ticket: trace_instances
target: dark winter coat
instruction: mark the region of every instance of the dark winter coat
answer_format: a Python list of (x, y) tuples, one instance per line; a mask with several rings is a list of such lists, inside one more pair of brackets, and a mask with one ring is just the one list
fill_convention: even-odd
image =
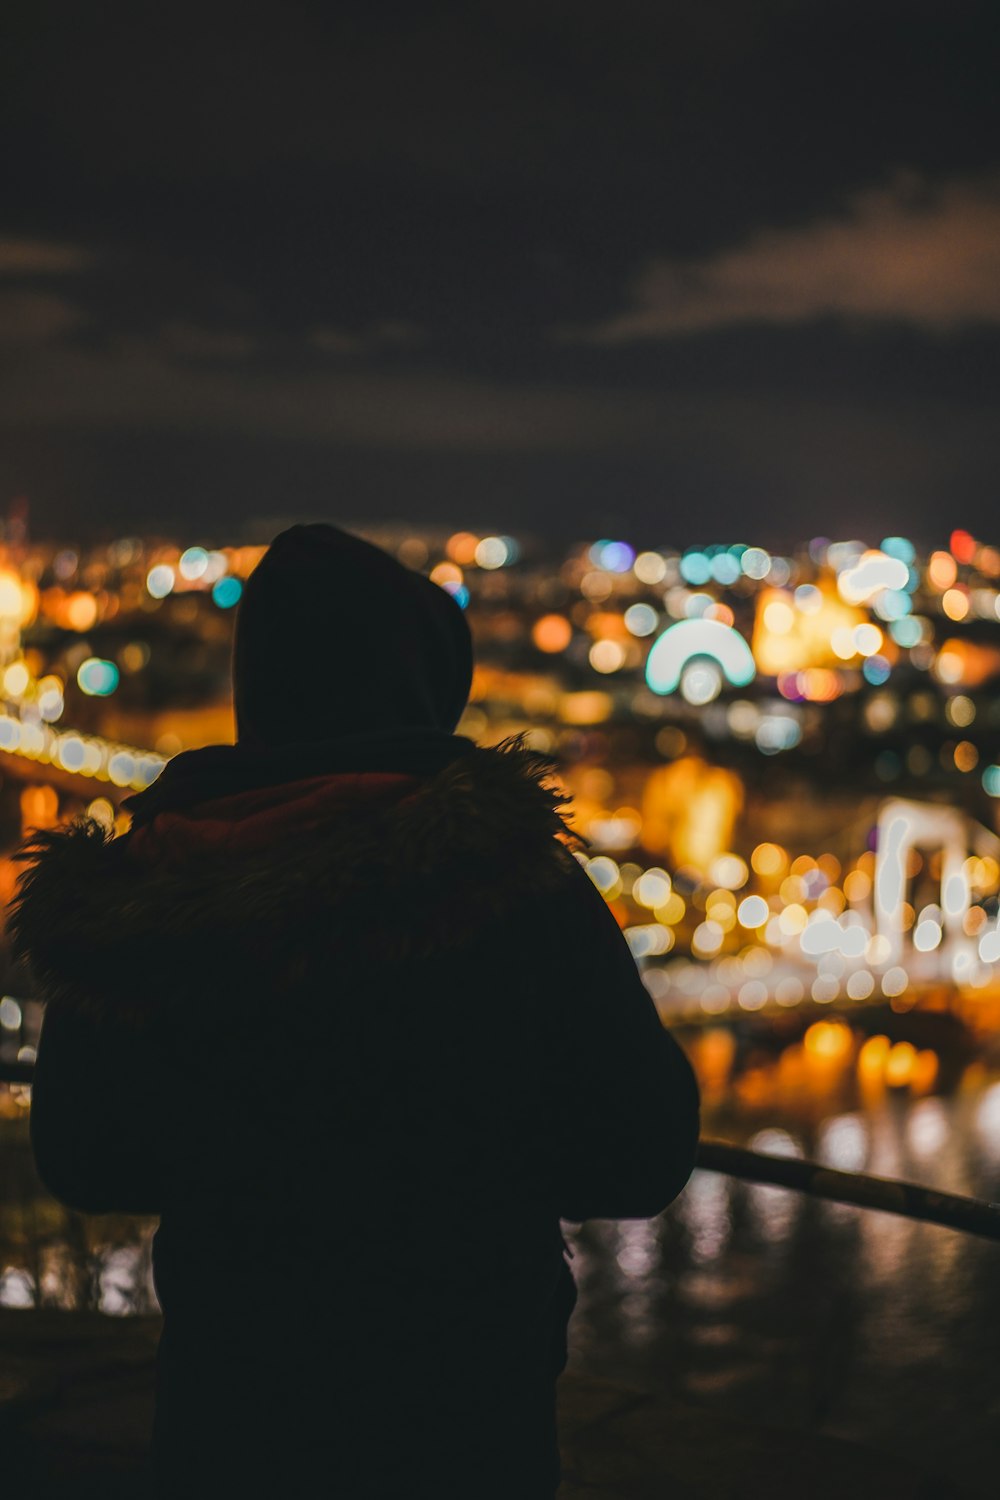
[(32, 1132), (39, 1172), (56, 1197), (81, 1210), (159, 1214), (154, 1275), (164, 1314), (155, 1445), (164, 1494), (527, 1497), (554, 1494), (554, 1392), (575, 1292), (563, 1252), (558, 1219), (654, 1216), (682, 1189), (692, 1167), (698, 1125), (696, 1088), (686, 1058), (660, 1024), (612, 915), (568, 848), (557, 803), (531, 753), (510, 747), (472, 752), (435, 775), (335, 775), (251, 791), (169, 813), (111, 842), (93, 821), (42, 836), (15, 915), (16, 940), (48, 1000), (33, 1095)]

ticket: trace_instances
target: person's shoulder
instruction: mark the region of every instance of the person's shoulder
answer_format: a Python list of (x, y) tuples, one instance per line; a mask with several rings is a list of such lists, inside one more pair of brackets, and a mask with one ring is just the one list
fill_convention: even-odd
[(579, 843), (564, 811), (569, 799), (559, 784), (552, 761), (515, 737), (494, 747), (476, 748), (423, 783), (394, 807), (382, 828), (381, 866), (384, 878), (407, 889), (405, 929), (418, 930), (431, 945), (474, 939), (485, 927), (507, 922), (514, 929), (532, 925), (565, 900), (578, 899), (580, 870), (574, 851)]
[(489, 854), (537, 861), (542, 857), (558, 871), (568, 869), (572, 852), (582, 842), (573, 830), (566, 809), (570, 798), (560, 785), (555, 764), (549, 757), (527, 745), (523, 735), (508, 738), (495, 746), (475, 748), (426, 781), (399, 806), (398, 828), (422, 827), (434, 822), (447, 830), (450, 853)]

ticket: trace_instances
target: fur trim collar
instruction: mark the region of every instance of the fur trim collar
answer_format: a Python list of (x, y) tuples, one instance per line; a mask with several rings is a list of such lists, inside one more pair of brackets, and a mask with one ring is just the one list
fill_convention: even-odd
[(346, 948), (370, 947), (373, 961), (417, 956), (461, 944), (483, 926), (564, 881), (572, 863), (571, 847), (583, 841), (568, 828), (561, 807), (568, 799), (552, 786), (553, 764), (517, 739), (466, 755), (401, 799), (386, 803), (367, 799), (333, 817), (321, 836), (296, 837), (244, 854), (200, 856), (184, 869), (129, 858), (129, 834), (116, 839), (89, 817), (35, 835), (17, 856), (31, 863), (21, 876), (8, 921), (16, 957), (29, 962), (45, 998), (86, 1007), (129, 996), (140, 999), (224, 972), (231, 989), (235, 971), (280, 962), (286, 974)]

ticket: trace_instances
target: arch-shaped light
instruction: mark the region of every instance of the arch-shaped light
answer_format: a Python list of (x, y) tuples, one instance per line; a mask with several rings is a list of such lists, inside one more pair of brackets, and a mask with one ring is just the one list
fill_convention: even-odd
[(714, 659), (732, 686), (745, 687), (755, 678), (756, 670), (751, 650), (744, 637), (734, 628), (719, 621), (700, 618), (680, 621), (672, 625), (660, 635), (650, 651), (646, 665), (646, 681), (651, 690), (664, 696), (677, 690), (685, 667), (692, 658), (706, 656)]

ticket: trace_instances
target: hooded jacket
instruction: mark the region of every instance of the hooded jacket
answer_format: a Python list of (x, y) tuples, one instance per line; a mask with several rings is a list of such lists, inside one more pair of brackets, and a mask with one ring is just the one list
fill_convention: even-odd
[(236, 789), (217, 794), (234, 763), (209, 754), (201, 780), (176, 772), (120, 839), (88, 820), (37, 836), (13, 918), (16, 949), (30, 959), (47, 1006), (34, 1083), (32, 1133), (39, 1173), (56, 1196), (77, 1209), (159, 1214), (153, 1265), (163, 1313), (155, 1444), (162, 1493), (545, 1496), (556, 1489), (554, 1382), (566, 1359), (566, 1325), (574, 1298), (558, 1220), (655, 1215), (679, 1192), (691, 1171), (697, 1134), (697, 1095), (689, 1065), (658, 1019), (612, 916), (575, 858), (545, 761), (516, 743), (485, 749), (427, 751), (434, 725), (382, 761), (420, 763), (421, 770), (342, 768), (263, 783), (259, 759)]

